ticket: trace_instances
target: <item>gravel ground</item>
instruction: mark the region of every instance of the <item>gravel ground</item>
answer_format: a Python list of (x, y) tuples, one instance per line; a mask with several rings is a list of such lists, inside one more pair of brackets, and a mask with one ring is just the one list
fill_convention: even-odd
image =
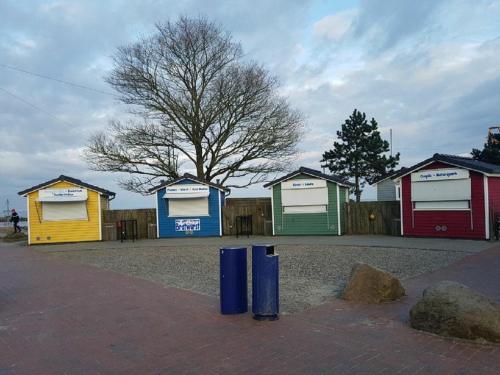
[[(280, 305), (281, 313), (294, 313), (325, 302), (338, 294), (345, 284), (354, 263), (363, 262), (389, 272), (401, 279), (409, 278), (447, 265), (471, 253), (463, 251), (346, 246), (304, 245), (277, 245), (277, 251), (280, 256)], [(50, 252), (52, 255), (134, 276), (212, 296), (219, 296), (219, 259), (218, 250), (212, 246), (191, 245), (174, 247), (142, 247), (112, 249), (74, 250)], [(251, 278), (251, 259), (249, 250), (249, 278)], [(251, 280), (249, 280), (249, 291), (251, 291)]]

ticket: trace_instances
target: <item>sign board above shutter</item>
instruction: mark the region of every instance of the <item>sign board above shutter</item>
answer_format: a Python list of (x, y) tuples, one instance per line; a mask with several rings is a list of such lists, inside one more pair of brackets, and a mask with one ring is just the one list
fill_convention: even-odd
[(199, 184), (179, 184), (177, 185), (166, 186), (166, 192), (163, 198), (173, 199), (192, 198), (197, 198), (208, 197), (211, 189), (207, 186)]
[(313, 179), (306, 179), (302, 180), (289, 180), (281, 183), (282, 206), (319, 206), (328, 205), (328, 192), (327, 183), (325, 180)]
[(444, 180), (469, 179), (469, 171), (465, 169), (455, 168), (453, 169), (446, 169), (424, 170), (419, 171), (411, 174), (411, 182), (437, 181)]
[(281, 183), (281, 189), (284, 190), (307, 189), (324, 188), (328, 187), (326, 180), (316, 179), (298, 179), (296, 180), (291, 180), (285, 181)]
[(83, 201), (87, 200), (87, 189), (83, 188), (78, 188), (74, 188), (60, 189), (43, 189), (38, 192), (39, 196), (38, 200), (41, 202), (74, 202)]

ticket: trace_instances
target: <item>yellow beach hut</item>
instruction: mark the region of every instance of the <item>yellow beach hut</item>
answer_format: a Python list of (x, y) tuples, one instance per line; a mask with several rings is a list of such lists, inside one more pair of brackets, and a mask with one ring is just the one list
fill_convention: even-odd
[(102, 210), (109, 208), (109, 201), (115, 197), (115, 193), (67, 176), (62, 175), (54, 179), (19, 192), (18, 194), (27, 198), (28, 236), (28, 244), (35, 244), (60, 243), (67, 242), (97, 241), (102, 240)]

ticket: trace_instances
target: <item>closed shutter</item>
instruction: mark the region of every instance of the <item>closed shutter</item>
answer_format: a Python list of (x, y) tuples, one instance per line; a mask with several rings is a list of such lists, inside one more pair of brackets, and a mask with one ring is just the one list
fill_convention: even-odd
[(209, 216), (208, 203), (208, 198), (206, 197), (204, 198), (192, 198), (172, 199), (168, 199), (169, 209), (169, 216), (174, 217), (185, 216), (183, 217), (192, 216)]
[(328, 191), (327, 186), (323, 188), (306, 189), (286, 190), (282, 190), (282, 205), (285, 206), (307, 206), (328, 205)]
[(412, 201), (450, 201), (457, 200), (462, 201), (471, 199), (471, 179), (462, 179), (460, 180), (456, 179), (454, 180), (426, 181), (424, 182), (412, 182), (411, 189)]
[(44, 221), (51, 221), (74, 220), (88, 220), (87, 209), (86, 205), (88, 201), (80, 201), (76, 202), (42, 202), (42, 216)]
[[(283, 213), (287, 214), (304, 213), (321, 213), (327, 211), (328, 199), (328, 191), (327, 182), (324, 180), (291, 180), (280, 183), (282, 188), (281, 193)], [(294, 186), (296, 184), (299, 186)]]

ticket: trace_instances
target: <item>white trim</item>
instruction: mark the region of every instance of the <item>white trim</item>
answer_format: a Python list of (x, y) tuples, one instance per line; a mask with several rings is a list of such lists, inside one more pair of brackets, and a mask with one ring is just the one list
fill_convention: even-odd
[(219, 213), (219, 228), (220, 236), (222, 236), (222, 214), (221, 197), (221, 193), (222, 192), (218, 191), (218, 195)]
[(340, 237), (341, 233), (341, 229), (340, 210), (340, 194), (339, 192), (340, 188), (339, 184), (336, 184), (336, 188), (337, 207), (338, 225), (338, 234)]
[(343, 184), (339, 182), (322, 177), (306, 172), (297, 171), (296, 173), (283, 180), (279, 179), (278, 178), (275, 182), (271, 182), (267, 187), (267, 188), (271, 188), (275, 186), (277, 184), (282, 182), (287, 181), (294, 177), (298, 175), (303, 174), (319, 179), (327, 181), (346, 187), (350, 187), (349, 185)]
[(98, 209), (99, 215), (98, 213), (99, 223), (99, 241), (102, 241), (102, 219), (101, 202), (101, 195), (99, 192), (98, 197)]
[(155, 189), (150, 191), (150, 194), (156, 193), (158, 191), (169, 186), (177, 184), (182, 181), (187, 180), (194, 182), (194, 183), (204, 185), (209, 187), (210, 188), (214, 188), (220, 191), (224, 192), (229, 191), (225, 189), (218, 187), (214, 184), (208, 184), (208, 183), (197, 180), (187, 177), (184, 177), (177, 179), (169, 183), (164, 184), (160, 186)]
[(404, 234), (403, 227), (403, 206), (404, 202), (403, 197), (403, 190), (402, 185), (403, 187), (403, 181), (401, 177), (400, 182), (400, 204), (400, 223), (401, 229), (400, 227), (401, 236), (405, 235)]
[(155, 237), (159, 238), (159, 216), (158, 201), (159, 197), (158, 196), (158, 191), (156, 191), (154, 195), (155, 199), (156, 217), (156, 226), (157, 236)]
[(484, 187), (483, 191), (484, 197), (484, 204), (485, 224), (485, 239), (489, 240), (490, 238), (490, 227), (489, 218), (490, 220), (489, 213), (489, 193), (488, 178), (487, 176), (483, 176), (483, 181)]
[(439, 211), (443, 212), (452, 211), (463, 211), (470, 212), (471, 210), (471, 208), (430, 208), (415, 208), (412, 210), (417, 211)]
[(273, 199), (274, 193), (274, 186), (272, 186), (271, 189), (271, 197), (272, 215), (272, 234), (274, 237), (275, 233), (275, 224), (274, 207), (274, 197)]
[(30, 200), (28, 195), (27, 200), (27, 221), (28, 239), (28, 245), (32, 244), (31, 243), (31, 239), (30, 222)]

